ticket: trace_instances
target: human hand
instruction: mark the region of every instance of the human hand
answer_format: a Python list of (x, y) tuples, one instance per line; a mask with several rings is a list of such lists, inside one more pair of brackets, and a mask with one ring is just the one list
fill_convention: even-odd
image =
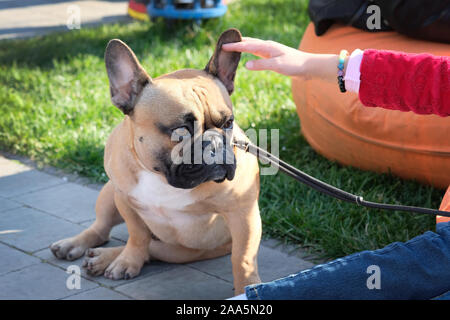
[(336, 81), (338, 59), (338, 55), (332, 54), (317, 54), (304, 52), (270, 40), (269, 41), (247, 37), (243, 37), (241, 42), (223, 44), (222, 49), (226, 51), (234, 51), (254, 54), (263, 59), (255, 60), (251, 60), (246, 63), (246, 68), (250, 70), (270, 70), (291, 77), (303, 77), (307, 78), (316, 76), (328, 81)]
[(262, 58), (258, 60), (251, 60), (246, 63), (246, 68), (250, 70), (270, 70), (288, 76), (297, 76), (302, 75), (306, 61), (310, 58), (310, 54), (300, 51), (276, 42), (268, 40), (268, 41), (252, 38), (244, 37), (242, 41), (240, 42), (224, 44), (222, 47), (224, 51), (234, 51), (250, 53)]

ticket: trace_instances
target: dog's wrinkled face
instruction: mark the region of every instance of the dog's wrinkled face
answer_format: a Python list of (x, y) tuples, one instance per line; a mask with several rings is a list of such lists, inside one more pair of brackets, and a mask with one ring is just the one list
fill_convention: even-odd
[(241, 54), (221, 51), (221, 45), (225, 43), (241, 41), (241, 36), (238, 30), (231, 29), (224, 32), (219, 39), (214, 53), (204, 70), (181, 70), (153, 79), (144, 71), (131, 49), (119, 40), (111, 40), (106, 48), (105, 59), (109, 79), (112, 102), (130, 118), (132, 140), (130, 144), (139, 160), (147, 169), (164, 176), (169, 184), (178, 188), (193, 188), (204, 182), (211, 181), (220, 182), (233, 179), (236, 167), (236, 163), (231, 145), (231, 140), (233, 129), (233, 115), (230, 97), (234, 87), (234, 78)]

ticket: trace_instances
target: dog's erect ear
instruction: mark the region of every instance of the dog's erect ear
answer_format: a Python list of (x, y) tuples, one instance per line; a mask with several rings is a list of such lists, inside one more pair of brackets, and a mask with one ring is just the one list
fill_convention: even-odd
[(138, 96), (147, 83), (151, 82), (151, 79), (139, 63), (134, 53), (125, 43), (117, 39), (112, 39), (107, 45), (105, 53), (105, 62), (110, 85), (110, 90), (112, 103), (120, 109), (121, 109), (124, 114), (130, 114), (133, 110)]
[(226, 43), (236, 42), (240, 42), (242, 39), (241, 33), (236, 29), (229, 29), (224, 32), (220, 36), (216, 46), (215, 51), (205, 69), (205, 71), (219, 78), (223, 84), (224, 84), (230, 96), (234, 89), (234, 81), (236, 70), (238, 66), (240, 59), (241, 54), (238, 52), (227, 52), (222, 50), (222, 45)]

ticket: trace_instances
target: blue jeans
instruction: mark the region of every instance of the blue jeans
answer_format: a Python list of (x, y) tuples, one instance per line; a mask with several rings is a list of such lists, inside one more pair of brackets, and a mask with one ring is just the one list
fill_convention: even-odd
[(252, 285), (245, 288), (248, 300), (305, 299), (450, 299), (450, 222), (443, 222), (436, 225), (436, 233), (429, 231), (404, 243), (396, 242), (376, 251), (365, 251), (347, 256), (271, 282)]

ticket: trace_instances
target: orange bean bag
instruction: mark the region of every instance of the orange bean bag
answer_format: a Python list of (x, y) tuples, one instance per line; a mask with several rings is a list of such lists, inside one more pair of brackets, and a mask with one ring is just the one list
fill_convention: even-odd
[[(335, 160), (343, 164), (378, 172), (390, 172), (403, 178), (416, 180), (442, 188), (450, 186), (450, 117), (444, 118), (433, 115), (418, 115), (411, 112), (392, 111), (380, 108), (364, 107), (354, 93), (340, 93), (337, 83), (332, 84), (316, 79), (293, 80), (292, 85), (293, 96), (301, 123), (301, 130), (306, 139), (315, 150), (329, 159)], [(304, 51), (316, 53), (338, 53), (342, 49), (346, 49), (350, 52), (357, 48), (363, 49), (370, 48), (395, 50), (416, 53), (426, 52), (437, 55), (450, 55), (450, 45), (412, 39), (393, 32), (368, 33), (355, 28), (339, 25), (332, 26), (323, 36), (317, 37), (311, 23), (303, 36), (299, 49)]]
[[(446, 192), (440, 206), (439, 210), (446, 211), (450, 212), (450, 185)], [(438, 223), (443, 222), (450, 221), (450, 218), (448, 217), (439, 216), (436, 218), (436, 222)]]

